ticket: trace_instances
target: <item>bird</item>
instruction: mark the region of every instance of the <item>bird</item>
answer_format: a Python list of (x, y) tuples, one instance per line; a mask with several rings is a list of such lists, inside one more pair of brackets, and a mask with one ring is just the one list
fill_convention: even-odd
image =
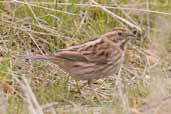
[(88, 84), (91, 84), (92, 80), (96, 80), (101, 78), (105, 78), (112, 75), (116, 74), (119, 70), (124, 61), (125, 51), (127, 46), (126, 45), (130, 40), (136, 38), (135, 34), (127, 29), (125, 28), (114, 28), (114, 29), (101, 35), (98, 37), (91, 40), (89, 40), (81, 44), (79, 44), (62, 49), (61, 49), (53, 54), (49, 55), (37, 55), (33, 56), (25, 55), (19, 57), (23, 57), (26, 59), (36, 59), (47, 60), (57, 65), (66, 72), (73, 78), (76, 80), (87, 80)]

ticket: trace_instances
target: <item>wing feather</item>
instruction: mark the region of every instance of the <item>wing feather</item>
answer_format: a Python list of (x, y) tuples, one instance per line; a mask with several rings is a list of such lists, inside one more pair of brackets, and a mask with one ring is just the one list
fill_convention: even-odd
[(73, 61), (88, 62), (99, 64), (105, 64), (109, 62), (111, 62), (111, 61), (115, 55), (119, 53), (119, 51), (111, 45), (103, 40), (104, 39), (96, 39), (96, 40), (88, 42), (88, 43), (83, 44), (74, 46), (64, 49), (61, 50), (55, 54), (55, 56), (61, 58)]

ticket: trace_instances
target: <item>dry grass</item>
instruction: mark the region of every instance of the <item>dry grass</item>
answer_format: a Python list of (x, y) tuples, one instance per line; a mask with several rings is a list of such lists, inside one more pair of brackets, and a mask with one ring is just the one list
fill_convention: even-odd
[[(66, 0), (62, 1), (58, 0), (37, 0), (33, 1), (21, 0), (23, 1), (13, 0), (0, 1), (0, 91), (0, 112), (12, 114), (39, 114), (43, 113), (76, 114), (123, 114), (127, 113), (136, 114), (171, 114), (171, 98), (170, 94), (171, 90), (171, 27), (170, 28), (171, 22), (171, 4), (169, 0), (162, 1), (158, 0), (129, 0), (120, 0), (116, 1), (108, 0), (97, 0), (99, 1), (92, 0), (88, 1), (82, 0)], [(97, 80), (95, 84), (93, 84), (99, 96), (100, 101), (98, 101), (94, 93), (86, 86), (82, 87), (85, 82), (78, 82), (81, 89), (81, 94), (77, 91), (78, 89), (77, 83), (73, 80), (64, 72), (55, 65), (46, 61), (29, 61), (16, 58), (15, 55), (26, 54), (47, 54), (52, 53), (61, 48), (80, 43), (102, 34), (107, 31), (109, 31), (116, 26), (121, 26), (129, 28), (134, 27), (140, 30), (141, 29), (144, 34), (140, 41), (135, 41), (130, 43), (126, 54), (126, 60), (119, 74), (119, 75), (105, 79)]]

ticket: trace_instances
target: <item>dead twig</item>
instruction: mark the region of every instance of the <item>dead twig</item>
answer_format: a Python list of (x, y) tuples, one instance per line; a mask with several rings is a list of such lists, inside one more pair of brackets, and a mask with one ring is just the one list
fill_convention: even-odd
[(26, 78), (25, 77), (21, 77), (21, 81), (17, 76), (13, 76), (14, 80), (19, 84), (20, 88), (23, 93), (24, 99), (25, 97), (24, 101), (27, 105), (29, 113), (32, 114), (43, 114), (43, 111), (34, 94)]
[(137, 30), (142, 31), (140, 27), (136, 25), (121, 17), (115, 14), (109, 10), (104, 6), (100, 5), (100, 4), (93, 0), (91, 0), (92, 3), (96, 5), (104, 11), (111, 15), (114, 19), (117, 19), (123, 22), (132, 28), (136, 28)]

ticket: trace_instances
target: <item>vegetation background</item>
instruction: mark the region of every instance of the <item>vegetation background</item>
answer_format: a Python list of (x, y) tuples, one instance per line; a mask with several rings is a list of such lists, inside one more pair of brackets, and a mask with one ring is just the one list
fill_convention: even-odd
[[(94, 2), (94, 0), (1, 0), (0, 3), (0, 91), (0, 113), (4, 114), (76, 114), (171, 114), (171, 37), (171, 0), (98, 0)], [(81, 81), (77, 83), (73, 80), (65, 73), (55, 65), (46, 61), (37, 61), (23, 60), (14, 56), (28, 54), (34, 55), (39, 54), (49, 54), (71, 45), (78, 44), (98, 36), (108, 31), (110, 31), (115, 27), (123, 27), (130, 28), (130, 25), (126, 24), (123, 20), (120, 20), (116, 17), (112, 17), (110, 13), (105, 11), (105, 9), (137, 26), (141, 28), (143, 35), (139, 41), (134, 41), (129, 44), (126, 56), (126, 60), (119, 74), (119, 75), (105, 79), (97, 80), (93, 85), (98, 94), (99, 98), (97, 99), (95, 94)], [(77, 91), (79, 86), (81, 89), (81, 94)]]

